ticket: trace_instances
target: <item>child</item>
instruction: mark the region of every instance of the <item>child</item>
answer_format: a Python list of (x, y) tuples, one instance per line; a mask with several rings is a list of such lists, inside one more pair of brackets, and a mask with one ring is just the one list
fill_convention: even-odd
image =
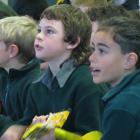
[(100, 25), (97, 31), (92, 39), (92, 46), (93, 52), (89, 59), (91, 64), (90, 63), (90, 67), (93, 77), (93, 81), (98, 84), (101, 83), (110, 83), (111, 87), (110, 91), (103, 97), (103, 101), (105, 106), (105, 109), (103, 115), (103, 119), (102, 128), (104, 134), (102, 140), (139, 140), (140, 138), (140, 79), (140, 47), (140, 22), (136, 20), (129, 18), (118, 17), (114, 17)]
[(135, 19), (140, 20), (140, 11), (136, 10), (130, 10), (129, 13), (131, 17)]
[[(0, 19), (4, 18), (5, 17), (12, 16), (16, 16), (17, 15), (15, 11), (7, 5), (1, 1), (0, 2)], [(3, 87), (2, 83), (2, 79), (6, 80), (5, 79), (5, 77), (3, 76), (5, 72), (2, 67), (1, 69), (0, 67), (0, 92), (2, 89), (1, 88)], [(2, 106), (2, 102), (0, 100), (0, 114), (1, 112)], [(0, 95), (1, 97), (1, 92)]]
[(107, 6), (108, 4), (107, 0), (71, 0), (71, 4), (80, 8), (81, 10), (85, 12), (89, 9), (93, 7)]
[(118, 6), (110, 4), (107, 6), (94, 7), (88, 10), (87, 13), (89, 17), (92, 22), (92, 32), (91, 36), (94, 36), (94, 33), (97, 31), (98, 27), (102, 21), (109, 19), (112, 17), (120, 16), (129, 17), (130, 17), (130, 15), (128, 11), (121, 6)]
[[(37, 27), (35, 21), (28, 17), (20, 17), (16, 16), (14, 17), (8, 17), (0, 20), (0, 67), (5, 69), (5, 73), (3, 70), (3, 73), (5, 77), (1, 82), (3, 87), (0, 88), (0, 100), (2, 103), (2, 114), (0, 114), (0, 139), (3, 140), (16, 139), (17, 135), (18, 135), (20, 130), (24, 130), (24, 127), (19, 127), (21, 126), (15, 124), (18, 124), (22, 119), (26, 106), (27, 93), (29, 85), (40, 75), (40, 67), (39, 63), (35, 57), (34, 45), (34, 41), (37, 31)], [(2, 68), (1, 70), (1, 75), (2, 73)]]
[(46, 71), (44, 76), (37, 82), (33, 84), (29, 94), (30, 98), (27, 111), (25, 115), (25, 120), (27, 124), (31, 123), (32, 119), (35, 115), (46, 115), (51, 112), (53, 113), (65, 110), (70, 109), (71, 111), (70, 115), (63, 128), (67, 130), (81, 134), (84, 134), (90, 131), (95, 130), (100, 130), (100, 116), (101, 112), (100, 99), (104, 92), (104, 89), (92, 83), (92, 77), (90, 71), (88, 67), (88, 57), (90, 54), (90, 49), (89, 45), (91, 32), (91, 23), (87, 15), (80, 10), (80, 9), (68, 4), (62, 4), (60, 5), (55, 5), (48, 8), (42, 13), (41, 19), (38, 28), (38, 33), (35, 40), (35, 49), (37, 58), (41, 59), (48, 62), (48, 68)]

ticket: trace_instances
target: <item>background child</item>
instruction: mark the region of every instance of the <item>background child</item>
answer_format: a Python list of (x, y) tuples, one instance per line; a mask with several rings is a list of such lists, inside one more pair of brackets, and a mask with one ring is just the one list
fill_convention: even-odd
[(108, 93), (103, 97), (103, 100), (105, 107), (102, 126), (104, 134), (102, 140), (136, 140), (140, 139), (140, 93), (140, 69), (139, 71), (140, 65), (140, 22), (136, 20), (129, 18), (115, 17), (101, 24), (97, 31), (92, 39), (92, 46), (93, 52), (89, 59), (91, 63), (90, 67), (93, 77), (93, 81), (96, 83), (109, 83), (112, 87)]
[(90, 18), (90, 19), (92, 22), (92, 32), (91, 37), (92, 39), (94, 35), (98, 28), (98, 27), (102, 21), (109, 19), (113, 17), (119, 16), (130, 17), (130, 13), (125, 9), (123, 8), (125, 7), (120, 6), (112, 5), (114, 4), (110, 4), (106, 6), (94, 7), (88, 10), (87, 13)]
[[(0, 2), (0, 19), (4, 18), (5, 17), (12, 16), (16, 16), (17, 15), (15, 11), (7, 5), (1, 1)], [(5, 77), (3, 76), (5, 72), (2, 67), (1, 69), (0, 67), (0, 92), (2, 87), (3, 87), (2, 83), (2, 79), (6, 80), (5, 79)], [(1, 111), (2, 107), (1, 109), (2, 104), (0, 100), (0, 113)], [(1, 96), (1, 92), (0, 94)]]
[(30, 90), (30, 98), (28, 106), (28, 110), (25, 115), (25, 119), (28, 125), (31, 123), (32, 119), (35, 115), (44, 115), (69, 109), (72, 109), (69, 117), (63, 128), (67, 130), (81, 134), (84, 134), (90, 131), (95, 130), (100, 130), (100, 117), (101, 113), (100, 98), (104, 92), (104, 91), (101, 87), (96, 85), (92, 82), (92, 77), (88, 65), (88, 58), (90, 54), (90, 49), (89, 45), (91, 32), (91, 23), (87, 15), (80, 10), (80, 9), (68, 4), (62, 4), (60, 5), (55, 5), (48, 8), (43, 12), (38, 28), (38, 33), (35, 40), (35, 49), (37, 58), (42, 59), (48, 62), (48, 68), (44, 76), (37, 82), (33, 84)]
[(25, 128), (18, 125), (15, 125), (22, 120), (26, 106), (27, 93), (29, 85), (40, 75), (40, 67), (38, 62), (35, 57), (34, 45), (34, 41), (37, 31), (37, 27), (35, 21), (28, 17), (20, 17), (16, 16), (14, 17), (8, 17), (0, 20), (0, 67), (4, 68), (6, 72), (3, 72), (5, 77), (5, 79), (1, 81), (3, 86), (0, 92), (0, 99), (2, 103), (2, 113), (0, 116), (0, 135), (1, 135), (0, 139), (3, 140), (8, 140), (12, 139), (13, 140), (17, 139), (20, 130), (25, 130), (23, 129)]
[(75, 6), (80, 8), (81, 10), (85, 12), (89, 9), (93, 7), (107, 6), (108, 4), (107, 0), (71, 0), (71, 4)]

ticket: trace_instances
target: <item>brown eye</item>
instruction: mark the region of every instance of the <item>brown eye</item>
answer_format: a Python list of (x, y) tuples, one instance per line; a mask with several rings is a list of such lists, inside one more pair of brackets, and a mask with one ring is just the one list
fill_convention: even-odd
[(93, 47), (91, 47), (91, 51), (94, 52), (95, 50), (95, 48)]
[(99, 52), (101, 55), (106, 54), (107, 54), (107, 51), (104, 49), (100, 48), (99, 51)]

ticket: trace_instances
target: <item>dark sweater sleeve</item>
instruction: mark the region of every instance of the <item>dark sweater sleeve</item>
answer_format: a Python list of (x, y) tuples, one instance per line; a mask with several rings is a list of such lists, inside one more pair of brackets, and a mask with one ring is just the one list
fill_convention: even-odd
[(9, 117), (1, 114), (0, 117), (0, 136), (4, 133), (6, 129), (14, 123), (14, 121)]
[(101, 107), (100, 103), (102, 92), (97, 85), (94, 85), (92, 81), (88, 80), (86, 81), (81, 81), (80, 86), (76, 86), (78, 87), (76, 93), (77, 94), (75, 100), (75, 104), (76, 104), (74, 108), (75, 120), (75, 125), (76, 131), (82, 134), (84, 134), (91, 131), (96, 130), (100, 130), (101, 118)]
[(30, 88), (27, 99), (26, 106), (25, 110), (24, 111), (23, 117), (17, 121), (17, 124), (22, 125), (27, 125), (27, 126), (31, 124), (32, 120), (36, 114), (37, 110), (36, 112), (36, 104), (34, 103), (34, 99), (32, 95), (33, 91), (32, 93), (32, 88)]
[(104, 134), (102, 140), (130, 140), (131, 138), (132, 133), (135, 128), (136, 124), (136, 121), (132, 114), (129, 113), (129, 112), (121, 110), (111, 110), (113, 111), (105, 112), (105, 114), (103, 120), (103, 130)]
[(21, 125), (28, 126), (32, 121), (33, 116), (34, 118), (34, 108), (32, 98), (30, 94), (27, 96), (27, 102), (25, 102), (26, 106), (25, 111), (24, 109), (24, 113), (22, 117), (15, 121), (13, 120), (8, 116), (2, 115), (1, 113), (0, 118), (0, 137), (10, 126), (15, 125)]

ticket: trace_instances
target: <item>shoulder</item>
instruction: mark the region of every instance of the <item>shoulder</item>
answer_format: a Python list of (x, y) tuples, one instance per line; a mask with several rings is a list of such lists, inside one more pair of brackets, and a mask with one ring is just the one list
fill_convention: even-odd
[(81, 65), (77, 67), (76, 67), (74, 71), (72, 72), (71, 77), (77, 79), (79, 79), (80, 81), (83, 80), (87, 80), (85, 79), (92, 81), (93, 81), (92, 78), (92, 76), (88, 65)]
[(140, 94), (140, 89), (136, 88), (138, 87), (132, 86), (134, 87), (130, 87), (126, 89), (125, 89), (120, 93), (112, 99), (109, 101), (107, 106), (108, 110), (119, 110), (127, 112), (129, 112), (131, 115), (138, 116), (140, 117), (140, 115), (138, 115), (140, 111), (140, 97), (139, 92)]

